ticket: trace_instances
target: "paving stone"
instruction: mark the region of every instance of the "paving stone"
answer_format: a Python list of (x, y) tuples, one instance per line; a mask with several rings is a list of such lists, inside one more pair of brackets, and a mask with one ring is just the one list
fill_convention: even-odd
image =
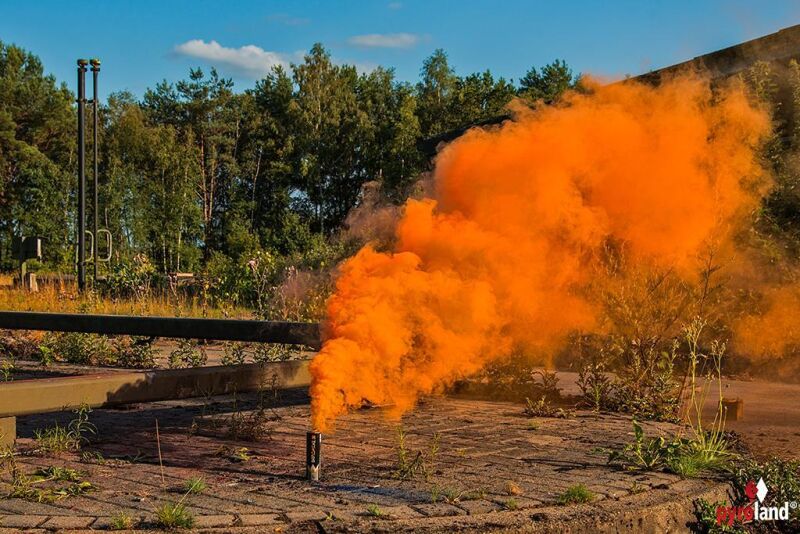
[(283, 523), (279, 518), (277, 514), (243, 514), (236, 517), (233, 524), (240, 526), (267, 526), (275, 524)]
[(235, 517), (232, 515), (196, 515), (194, 518), (194, 528), (214, 528), (231, 526), (234, 522)]
[(497, 511), (503, 508), (496, 503), (488, 500), (481, 499), (479, 500), (473, 500), (461, 501), (457, 503), (458, 507), (463, 509), (470, 515), (477, 515)]
[(43, 524), (48, 518), (48, 516), (27, 515), (19, 514), (21, 515), (4, 516), (0, 521), (0, 526), (10, 528), (36, 528)]
[[(50, 518), (81, 518), (92, 513), (100, 517), (90, 524), (96, 530), (108, 525), (107, 520), (119, 510), (132, 510), (132, 517), (150, 516), (159, 504), (180, 500), (182, 482), (191, 477), (203, 477), (209, 488), (201, 494), (186, 497), (200, 528), (225, 528), (233, 524), (249, 527), (265, 526), (266, 531), (309, 520), (330, 521), (332, 526), (361, 522), (390, 532), (393, 521), (505, 513), (509, 499), (535, 516), (537, 508), (554, 504), (559, 494), (572, 485), (583, 482), (601, 497), (613, 499), (627, 495), (634, 482), (645, 491), (662, 484), (672, 492), (693, 487), (676, 485), (680, 479), (664, 472), (635, 476), (607, 465), (605, 457), (592, 452), (598, 445), (613, 446), (630, 440), (630, 420), (614, 416), (538, 419), (539, 429), (530, 431), (527, 418), (518, 417), (522, 407), (506, 403), (434, 398), (403, 418), (410, 455), (427, 454), (437, 431), (441, 436), (438, 456), (424, 460), (427, 476), (420, 472), (406, 480), (396, 479), (397, 458), (396, 425), (384, 423), (380, 409), (356, 411), (339, 419), (336, 433), (325, 437), (321, 483), (312, 485), (303, 480), (305, 437), (310, 412), (307, 405), (274, 408), (274, 413), (279, 416), (268, 439), (257, 442), (235, 441), (209, 427), (201, 434), (188, 434), (193, 420), (203, 416), (204, 403), (172, 402), (145, 404), (133, 410), (95, 410), (91, 416), (101, 438), (89, 446), (106, 457), (125, 456), (138, 459), (135, 463), (98, 465), (81, 463), (78, 453), (65, 453), (58, 458), (58, 464), (88, 472), (96, 490), (82, 497), (69, 497), (52, 504), (40, 504), (14, 499), (0, 501), (0, 527), (34, 528)], [(435, 486), (485, 492), (486, 499), (431, 503), (431, 487)], [(53, 416), (65, 425), (71, 414), (20, 417), (20, 428), (40, 428), (53, 423)], [(20, 455), (17, 463), (26, 473), (53, 463), (54, 459)], [(158, 463), (154, 427), (156, 417), (159, 421), (164, 476)], [(217, 418), (230, 412), (230, 401), (223, 400), (212, 406)], [(237, 408), (246, 413), (257, 401), (240, 395)], [(516, 497), (505, 494), (508, 481), (518, 484), (524, 493)], [(234, 452), (241, 447), (249, 448), (249, 461), (234, 461)], [(369, 504), (379, 505), (385, 521), (367, 515)], [(23, 430), (19, 445), (22, 451), (35, 445)], [(39, 524), (15, 524), (37, 515)], [(669, 431), (670, 426), (658, 424), (650, 427)]]
[(62, 529), (80, 529), (89, 527), (97, 518), (93, 516), (53, 516), (40, 526), (43, 528), (55, 530)]
[(287, 512), (283, 515), (291, 522), (318, 521), (324, 520), (330, 516), (334, 511), (330, 510), (316, 509), (305, 509), (307, 510), (299, 511)]
[(440, 517), (460, 515), (466, 514), (466, 511), (452, 505), (444, 503), (431, 503), (427, 504), (421, 504), (413, 505), (412, 508), (426, 516), (431, 517)]

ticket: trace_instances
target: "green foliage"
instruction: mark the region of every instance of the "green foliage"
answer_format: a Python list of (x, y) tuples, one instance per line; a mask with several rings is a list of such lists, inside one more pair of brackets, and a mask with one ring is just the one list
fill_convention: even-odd
[(107, 337), (101, 335), (72, 332), (48, 332), (43, 343), (45, 349), (42, 350), (42, 362), (44, 366), (54, 359), (70, 363), (84, 365), (94, 365), (106, 362), (111, 352)]
[(11, 486), (7, 498), (18, 498), (39, 503), (50, 503), (71, 496), (78, 496), (83, 495), (95, 489), (89, 481), (83, 480), (85, 474), (69, 468), (54, 466), (41, 467), (31, 474), (24, 473), (17, 464), (14, 451), (6, 448), (0, 459), (11, 480)]
[(737, 521), (734, 525), (728, 525), (727, 523), (717, 524), (716, 509), (721, 506), (728, 506), (725, 502), (719, 501), (711, 503), (706, 500), (701, 498), (694, 501), (694, 513), (696, 521), (692, 526), (692, 531), (704, 534), (745, 534), (749, 531)]
[(579, 504), (588, 503), (595, 499), (595, 495), (583, 484), (579, 483), (570, 487), (557, 497), (557, 501), (560, 505)]
[(183, 485), (183, 489), (186, 494), (201, 494), (207, 489), (207, 485), (203, 479), (199, 477), (194, 477), (186, 480)]
[(380, 508), (377, 504), (371, 504), (367, 506), (366, 512), (369, 516), (378, 518), (384, 516), (385, 514)]
[(240, 365), (245, 363), (247, 354), (246, 351), (247, 346), (245, 343), (237, 342), (223, 342), (223, 356), (220, 362), (224, 365)]
[(193, 340), (182, 339), (178, 341), (178, 347), (170, 353), (168, 362), (169, 368), (173, 369), (191, 367), (201, 367), (207, 362), (207, 354), (205, 348)]
[(524, 414), (529, 417), (544, 417), (565, 418), (569, 417), (570, 413), (563, 409), (552, 406), (549, 400), (544, 395), (537, 401), (533, 401), (526, 397), (526, 405), (523, 411)]
[(68, 423), (67, 427), (63, 427), (57, 423), (54, 426), (43, 429), (35, 429), (34, 434), (38, 449), (46, 453), (57, 453), (72, 450), (79, 450), (84, 444), (88, 442), (88, 436), (96, 434), (97, 430), (94, 424), (89, 421), (89, 415), (92, 411), (89, 407), (84, 405), (74, 411), (75, 417)]
[(628, 469), (634, 469), (650, 471), (664, 470), (686, 477), (694, 477), (711, 472), (729, 470), (735, 457), (730, 451), (725, 435), (709, 433), (691, 438), (679, 437), (668, 439), (663, 436), (647, 437), (639, 423), (633, 420), (634, 436), (633, 442), (625, 445), (622, 449), (610, 452), (609, 463), (616, 464)]
[(156, 351), (153, 346), (153, 338), (142, 338), (126, 336), (122, 336), (115, 339), (112, 344), (114, 357), (113, 363), (117, 366), (128, 368), (152, 368), (156, 366)]
[[(328, 260), (307, 268), (306, 261), (330, 243), (352, 208), (362, 200), (364, 183), (378, 182), (384, 201), (402, 202), (428, 163), (416, 145), (423, 138), (500, 114), (519, 89), (488, 70), (459, 76), (439, 49), (423, 62), (419, 84), (400, 82), (392, 69), (379, 68), (360, 74), (354, 66), (334, 63), (326, 49), (317, 43), (291, 68), (275, 67), (250, 90), (235, 92), (233, 82), (213, 70), (192, 69), (184, 80), (159, 82), (139, 99), (126, 92), (113, 93), (100, 108), (100, 205), (104, 207), (100, 225), (112, 231), (115, 253), (110, 268), (99, 266), (106, 279), (100, 289), (115, 297), (145, 298), (157, 284), (156, 273), (207, 272), (210, 297), (220, 304), (253, 306), (261, 316), (269, 313), (272, 288), (279, 287), (289, 266), (314, 271), (332, 266)], [(38, 57), (17, 47), (0, 43), (0, 241), (7, 248), (12, 232), (46, 237), (45, 267), (70, 269), (74, 259), (74, 96), (45, 72)], [(527, 77), (523, 91), (559, 94), (570, 69), (558, 61)], [(326, 286), (322, 281), (311, 309), (296, 312), (307, 317), (319, 317)], [(261, 256), (255, 273), (249, 265), (255, 254)], [(5, 262), (0, 268), (10, 268), (9, 255), (0, 253)]]
[(566, 90), (577, 88), (581, 77), (573, 75), (572, 71), (563, 60), (556, 59), (555, 61), (542, 67), (540, 71), (534, 67), (530, 69), (520, 81), (519, 94), (530, 101), (543, 100), (547, 103), (555, 102)]
[[(64, 85), (58, 85), (53, 75), (44, 75), (44, 68), (38, 57), (22, 48), (0, 41), (0, 232), (3, 236), (3, 246), (7, 247), (12, 234), (43, 236), (49, 245), (43, 251), (47, 262), (58, 266), (71, 251), (68, 245), (71, 235), (74, 205), (65, 194), (73, 188), (75, 118), (73, 108), (74, 98)], [(10, 268), (11, 255), (3, 253), (4, 269)]]
[(155, 510), (156, 524), (160, 527), (167, 530), (184, 529), (192, 528), (194, 524), (194, 518), (187, 508), (182, 502), (174, 503), (169, 502), (162, 505)]
[[(762, 476), (769, 490), (763, 506), (780, 506), (787, 502), (800, 502), (800, 461), (773, 458), (768, 461), (761, 463), (751, 460), (744, 461), (737, 466), (733, 473), (734, 501), (739, 502), (747, 502), (745, 488), (748, 482), (753, 481), (757, 482)], [(796, 510), (792, 510), (792, 526), (800, 526), (800, 516)]]
[(148, 257), (139, 253), (129, 260), (124, 260), (114, 263), (112, 271), (108, 275), (104, 284), (103, 289), (108, 291), (114, 297), (132, 298), (138, 301), (142, 301), (150, 295), (156, 270)]
[(435, 433), (427, 450), (418, 450), (410, 447), (407, 435), (401, 426), (398, 426), (396, 437), (396, 445), (395, 450), (397, 458), (396, 465), (394, 472), (394, 477), (403, 480), (407, 480), (412, 479), (418, 476), (422, 476), (424, 480), (428, 480), (434, 469), (435, 462), (440, 448), (440, 435)]
[(110, 522), (110, 528), (113, 530), (128, 530), (134, 527), (134, 519), (127, 511), (121, 511), (116, 513), (111, 517)]

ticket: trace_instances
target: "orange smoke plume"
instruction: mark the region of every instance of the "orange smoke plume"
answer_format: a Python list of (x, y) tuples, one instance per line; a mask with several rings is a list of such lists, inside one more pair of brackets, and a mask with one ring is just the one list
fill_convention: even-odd
[(734, 325), (734, 336), (737, 350), (746, 353), (754, 360), (779, 359), (786, 356), (788, 352), (800, 348), (800, 325), (797, 318), (797, 311), (800, 307), (800, 286), (796, 284), (792, 284), (770, 289), (766, 294), (764, 303), (766, 309), (759, 313), (748, 315), (737, 321)]
[(596, 322), (596, 309), (583, 291), (598, 272), (591, 267), (598, 251), (609, 239), (624, 243), (632, 256), (654, 264), (690, 270), (703, 243), (730, 233), (730, 223), (753, 208), (758, 198), (747, 182), (761, 173), (753, 151), (769, 127), (768, 115), (750, 105), (742, 87), (734, 86), (714, 92), (699, 78), (680, 78), (655, 88), (630, 82), (595, 88), (590, 95), (570, 94), (561, 106), (521, 112), (517, 120), (490, 131), (473, 129), (444, 149), (437, 158), (432, 198), (407, 201), (395, 231), (394, 251), (382, 254), (368, 245), (341, 266), (335, 292), (328, 302), (325, 345), (311, 363), (313, 427), (325, 432), (337, 416), (366, 402), (391, 405), (390, 415), (397, 416), (412, 408), (420, 395), (437, 392), (518, 348), (543, 356), (553, 350), (571, 330), (592, 328)]

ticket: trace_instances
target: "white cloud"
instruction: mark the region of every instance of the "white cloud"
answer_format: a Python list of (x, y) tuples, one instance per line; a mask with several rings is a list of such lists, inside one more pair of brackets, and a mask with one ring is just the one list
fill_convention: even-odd
[(418, 35), (409, 33), (393, 33), (391, 34), (369, 34), (353, 36), (347, 40), (348, 44), (355, 46), (373, 48), (408, 48), (412, 47), (418, 43), (420, 39)]
[(270, 72), (273, 67), (277, 65), (288, 66), (289, 62), (287, 57), (282, 53), (267, 51), (255, 45), (248, 45), (237, 48), (224, 47), (214, 40), (206, 42), (197, 38), (175, 46), (174, 51), (179, 54), (204, 60), (213, 66), (220, 67), (240, 76), (256, 79), (260, 78)]

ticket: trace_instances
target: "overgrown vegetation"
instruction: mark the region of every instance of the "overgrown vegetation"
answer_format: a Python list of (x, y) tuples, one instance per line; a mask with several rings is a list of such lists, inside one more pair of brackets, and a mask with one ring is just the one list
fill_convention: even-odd
[[(663, 436), (647, 437), (639, 423), (634, 419), (634, 441), (611, 453), (609, 460), (627, 468), (651, 470), (666, 470), (688, 478), (710, 473), (729, 470), (735, 457), (731, 450), (725, 430), (725, 417), (723, 406), (721, 369), (725, 345), (712, 340), (708, 354), (701, 351), (701, 337), (706, 324), (703, 320), (697, 319), (683, 328), (683, 341), (687, 347), (686, 360), (687, 369), (682, 390), (687, 392), (684, 398), (684, 421), (676, 436), (667, 438)], [(714, 419), (708, 425), (703, 416), (703, 408), (712, 389), (717, 397), (717, 408)], [(672, 352), (671, 361), (676, 358), (677, 349)]]
[(16, 452), (10, 448), (5, 448), (0, 455), (0, 461), (10, 479), (10, 489), (6, 498), (18, 498), (39, 503), (49, 503), (72, 496), (82, 495), (95, 489), (91, 482), (84, 479), (85, 474), (70, 468), (58, 466), (49, 466), (40, 468), (29, 474), (24, 473), (16, 461)]

